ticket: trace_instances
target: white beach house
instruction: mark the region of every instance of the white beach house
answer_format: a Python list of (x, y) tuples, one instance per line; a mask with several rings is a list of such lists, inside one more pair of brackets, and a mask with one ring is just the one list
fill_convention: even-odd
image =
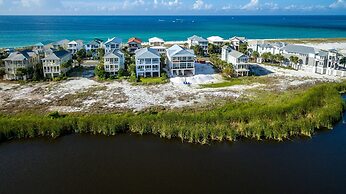
[(249, 57), (246, 55), (240, 52), (235, 50), (228, 46), (223, 46), (222, 48), (221, 59), (224, 61), (233, 65), (235, 73), (235, 75), (240, 77), (243, 76), (248, 76), (250, 71)]
[(4, 79), (9, 80), (15, 80), (22, 79), (26, 80), (28, 77), (28, 75), (19, 75), (21, 74), (17, 71), (20, 67), (20, 69), (25, 69), (27, 70), (37, 63), (39, 62), (39, 57), (36, 53), (31, 50), (25, 50), (21, 51), (15, 51), (11, 53), (8, 57), (3, 60), (5, 64), (5, 74)]
[(133, 53), (138, 49), (142, 48), (142, 40), (138, 38), (134, 37), (133, 37), (129, 39), (127, 43), (128, 47), (128, 51), (132, 53)]
[(98, 42), (94, 40), (91, 41), (86, 44), (85, 43), (84, 49), (85, 47), (86, 52), (92, 51), (93, 52), (98, 50), (101, 46), (100, 42)]
[(239, 49), (240, 45), (245, 43), (246, 42), (246, 38), (245, 37), (241, 37), (233, 36), (235, 37), (230, 38), (230, 42), (232, 46), (235, 50), (239, 51)]
[(161, 58), (160, 54), (157, 50), (150, 48), (143, 48), (135, 51), (136, 71), (136, 76), (139, 77), (159, 77), (160, 75), (160, 58)]
[(167, 49), (167, 60), (171, 75), (173, 76), (178, 75), (176, 76), (185, 75), (195, 75), (195, 61), (196, 57), (193, 50), (189, 49), (186, 49), (182, 47), (177, 45), (173, 45), (173, 46)]
[(165, 42), (163, 39), (156, 37), (151, 38), (149, 40), (149, 44), (150, 48), (157, 50), (161, 55), (167, 54), (166, 53), (166, 49), (168, 49), (164, 46)]
[(165, 41), (163, 39), (156, 37), (151, 38), (149, 40), (149, 44), (151, 47), (156, 46), (164, 46)]
[(118, 71), (125, 68), (124, 61), (125, 63), (124, 54), (119, 50), (114, 50), (111, 52), (107, 53), (104, 57), (104, 70), (111, 75), (117, 75)]
[(222, 37), (218, 36), (210, 36), (212, 37), (208, 37), (207, 39), (210, 44), (215, 44), (213, 45), (221, 46), (223, 45), (225, 41)]
[(104, 44), (105, 51), (106, 55), (108, 53), (112, 53), (113, 51), (121, 49), (122, 39), (115, 37), (112, 38), (107, 40)]
[(55, 51), (48, 55), (44, 58), (43, 57), (42, 62), (44, 77), (52, 78), (57, 77), (64, 73), (65, 73), (70, 69), (68, 68), (64, 68), (63, 65), (64, 64), (73, 59), (71, 53), (65, 50), (58, 50), (60, 51)]
[(197, 45), (201, 47), (203, 51), (203, 52), (205, 55), (208, 54), (208, 40), (207, 40), (202, 37), (198, 37), (200, 36), (193, 35), (193, 36), (188, 38), (187, 41), (190, 49), (193, 46), (197, 46)]
[(83, 48), (83, 41), (79, 40), (75, 40), (68, 43), (68, 45), (67, 50), (73, 54), (75, 54), (80, 50)]

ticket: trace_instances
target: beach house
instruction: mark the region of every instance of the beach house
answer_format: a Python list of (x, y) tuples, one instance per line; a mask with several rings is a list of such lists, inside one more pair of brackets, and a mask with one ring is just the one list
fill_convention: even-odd
[(64, 73), (65, 73), (72, 67), (67, 67), (64, 65), (71, 61), (72, 59), (72, 54), (69, 52), (65, 50), (61, 50), (57, 51), (54, 51), (50, 54), (46, 56), (46, 57), (42, 59), (42, 62), (44, 77), (51, 78), (57, 77)]
[(105, 53), (108, 54), (108, 53), (112, 53), (113, 51), (121, 49), (122, 39), (115, 37), (112, 38), (107, 40), (104, 44)]
[(44, 44), (40, 42), (38, 43), (33, 46), (33, 50), (36, 54), (41, 55), (45, 54), (44, 53)]
[(245, 37), (241, 37), (233, 36), (235, 37), (230, 38), (230, 43), (233, 48), (238, 51), (239, 51), (239, 49), (240, 45), (246, 43), (246, 39)]
[(104, 57), (104, 68), (105, 72), (109, 73), (111, 75), (117, 75), (117, 74), (120, 69), (125, 69), (124, 61), (125, 63), (124, 54), (119, 50), (116, 49), (111, 52), (107, 53)]
[(67, 49), (70, 53), (71, 51), (71, 54), (75, 54), (80, 50), (83, 48), (83, 41), (79, 40), (74, 40), (76, 41), (72, 41), (68, 43), (68, 45)]
[(160, 75), (160, 60), (161, 56), (159, 52), (155, 49), (149, 48), (146, 47), (135, 51), (136, 72), (136, 77), (159, 77)]
[(164, 46), (165, 42), (163, 39), (156, 37), (151, 38), (149, 40), (149, 44), (150, 48), (157, 50), (161, 55), (165, 55), (166, 53), (166, 47)]
[(240, 52), (233, 49), (229, 46), (226, 45), (222, 47), (221, 58), (224, 61), (228, 63), (233, 65), (234, 71), (236, 76), (240, 77), (244, 76), (248, 76), (250, 71), (249, 57), (246, 55)]
[(177, 45), (173, 45), (173, 46), (167, 49), (167, 60), (169, 69), (172, 76), (179, 76), (184, 75), (182, 76), (189, 75), (195, 75), (195, 61), (196, 57), (193, 50), (187, 49)]
[(315, 60), (315, 58), (319, 51), (320, 50), (312, 47), (311, 47), (300, 45), (296, 45), (290, 44), (282, 48), (282, 50), (283, 56), (289, 59), (291, 56), (295, 56), (299, 58), (299, 63), (296, 64), (294, 63), (291, 64), (292, 67), (298, 70), (298, 69), (302, 69), (303, 65), (307, 67), (312, 67), (316, 65)]
[(149, 40), (149, 44), (151, 47), (158, 46), (164, 46), (165, 41), (163, 39), (156, 37), (151, 38)]
[(200, 36), (193, 35), (193, 36), (188, 38), (187, 40), (189, 48), (193, 47), (194, 46), (199, 46), (203, 51), (204, 55), (207, 55), (208, 53), (208, 40), (207, 40), (202, 37), (198, 37)]
[(30, 50), (24, 50), (22, 51), (15, 51), (11, 53), (8, 57), (3, 60), (5, 64), (5, 74), (4, 79), (9, 80), (16, 80), (21, 79), (25, 80), (31, 76), (28, 73), (28, 69), (32, 67), (37, 63), (39, 62), (39, 57), (34, 51)]
[(128, 52), (133, 53), (138, 49), (142, 48), (142, 40), (138, 38), (134, 37), (133, 37), (129, 39), (127, 43), (128, 47)]
[(85, 47), (86, 52), (91, 52), (89, 51), (93, 52), (96, 51), (101, 47), (101, 43), (95, 40), (93, 40), (91, 41), (86, 44), (85, 43), (84, 49)]
[(212, 36), (207, 38), (208, 42), (209, 43), (214, 45), (221, 46), (223, 45), (225, 41), (222, 37), (218, 36)]
[(48, 47), (53, 47), (53, 48), (58, 50), (62, 48), (65, 49), (67, 49), (68, 45), (68, 44), (70, 41), (66, 39), (61, 40), (56, 42), (54, 42), (48, 45)]

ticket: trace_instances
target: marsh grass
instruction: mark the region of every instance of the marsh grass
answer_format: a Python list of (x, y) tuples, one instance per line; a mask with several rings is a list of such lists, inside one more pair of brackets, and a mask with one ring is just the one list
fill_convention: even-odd
[(79, 114), (61, 115), (57, 113), (42, 116), (42, 115), (23, 114), (19, 115), (0, 115), (0, 141), (4, 141), (15, 138), (31, 138), (39, 136), (45, 136), (56, 138), (64, 134), (77, 133), (81, 133), (111, 135), (115, 135), (119, 133), (130, 132), (141, 134), (153, 134), (165, 138), (178, 138), (184, 142), (207, 144), (213, 141), (233, 141), (242, 137), (260, 140), (265, 139), (273, 139), (281, 141), (292, 136), (306, 136), (311, 137), (315, 130), (321, 128), (332, 128), (333, 124), (340, 120), (342, 113), (345, 108), (345, 104), (338, 91), (344, 91), (346, 88), (346, 83), (319, 84), (308, 89), (299, 89), (281, 93), (270, 93), (250, 101), (243, 102), (235, 101), (229, 102), (221, 106), (205, 109), (189, 109), (169, 110), (149, 111), (136, 113), (110, 114), (101, 114), (83, 115)]

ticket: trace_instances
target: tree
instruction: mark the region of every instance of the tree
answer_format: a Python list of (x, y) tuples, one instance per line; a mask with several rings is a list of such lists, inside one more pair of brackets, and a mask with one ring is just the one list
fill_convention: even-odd
[(261, 55), (261, 56), (265, 62), (267, 62), (272, 58), (272, 54), (268, 52), (264, 53)]
[(260, 55), (258, 51), (253, 51), (251, 55), (253, 59), (254, 58), (257, 62), (257, 59)]
[(16, 71), (16, 76), (22, 77), (26, 75), (27, 75), (28, 72), (26, 68), (17, 68)]
[(240, 43), (239, 48), (239, 52), (246, 53), (247, 52), (248, 44), (246, 43)]
[(166, 59), (165, 55), (161, 55), (160, 62), (160, 63), (161, 69), (160, 67), (161, 70), (166, 67)]
[(98, 78), (103, 79), (105, 79), (107, 77), (106, 73), (104, 69), (104, 64), (103, 60), (100, 60), (100, 62), (95, 69), (95, 74)]
[(213, 54), (219, 54), (221, 51), (221, 47), (213, 44), (210, 44), (209, 42), (208, 47), (208, 52), (210, 55)]
[(33, 79), (34, 81), (38, 81), (42, 79), (43, 79), (44, 76), (43, 71), (42, 63), (36, 63), (35, 65), (34, 63), (33, 72)]
[(294, 64), (298, 64), (299, 60), (300, 59), (296, 56), (290, 56), (289, 58), (290, 62)]
[(0, 68), (0, 77), (3, 77), (6, 73), (4, 68)]
[(275, 56), (274, 54), (275, 61), (278, 63), (282, 64), (285, 59), (285, 57), (284, 56), (280, 54), (276, 54)]
[(340, 59), (340, 64), (342, 64), (345, 68), (346, 64), (346, 57), (342, 57), (344, 58)]
[(197, 45), (193, 46), (190, 48), (193, 49), (196, 55), (199, 56), (203, 56), (204, 54), (203, 48), (201, 46)]
[(105, 54), (105, 50), (102, 48), (100, 48), (97, 50), (99, 59), (102, 59), (103, 58)]
[(93, 56), (93, 52), (90, 50), (86, 53), (86, 57), (90, 58), (91, 57)]

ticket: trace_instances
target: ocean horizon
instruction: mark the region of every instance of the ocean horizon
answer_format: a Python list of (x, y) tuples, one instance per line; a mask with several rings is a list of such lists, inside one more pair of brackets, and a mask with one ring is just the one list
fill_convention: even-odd
[(80, 39), (84, 41), (89, 41), (95, 38), (106, 39), (114, 36), (122, 38), (125, 43), (129, 37), (137, 37), (145, 41), (154, 36), (160, 37), (167, 41), (184, 40), (195, 34), (206, 38), (210, 36), (217, 35), (227, 39), (233, 36), (244, 36), (250, 39), (304, 38), (337, 38), (346, 37), (346, 15), (311, 15), (307, 16), (297, 15), (270, 15), (260, 16), (250, 15), (220, 16), (216, 15), (210, 16), (194, 16), (182, 15), (160, 16), (104, 16), (100, 15), (94, 16), (3, 16), (0, 16), (0, 47), (16, 47), (33, 45), (39, 42), (47, 43), (65, 39), (73, 40)]

